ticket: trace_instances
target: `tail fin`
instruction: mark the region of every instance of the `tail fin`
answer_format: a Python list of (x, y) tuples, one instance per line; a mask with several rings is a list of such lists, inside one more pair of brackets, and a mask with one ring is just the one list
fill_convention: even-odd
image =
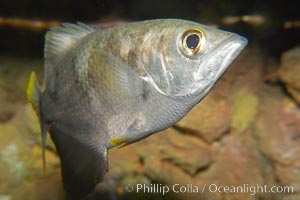
[[(37, 80), (35, 72), (31, 72), (27, 86), (26, 93), (27, 99), (28, 101), (31, 105), (39, 118), (40, 120), (40, 101), (42, 93), (41, 89)], [(43, 150), (42, 154), (43, 158), (43, 162), (44, 174), (46, 169), (45, 166), (45, 152), (46, 138), (48, 129), (48, 125), (40, 121), (42, 132), (42, 148)]]

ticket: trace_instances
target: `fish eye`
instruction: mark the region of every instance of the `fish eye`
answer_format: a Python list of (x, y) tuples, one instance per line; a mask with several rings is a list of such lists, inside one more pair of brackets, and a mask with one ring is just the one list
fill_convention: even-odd
[(185, 43), (186, 41), (186, 46), (190, 49), (195, 49), (198, 45), (199, 47), (200, 40), (199, 35), (195, 34), (193, 34), (188, 36), (187, 36), (186, 40)]
[(183, 51), (183, 53), (189, 57), (193, 56), (200, 52), (204, 44), (205, 38), (204, 33), (198, 29), (194, 28), (192, 29), (190, 29), (184, 32), (182, 36), (181, 41), (182, 42), (181, 47)]

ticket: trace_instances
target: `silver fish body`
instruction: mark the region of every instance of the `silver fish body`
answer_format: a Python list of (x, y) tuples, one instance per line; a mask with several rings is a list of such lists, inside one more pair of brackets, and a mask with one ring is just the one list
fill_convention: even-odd
[(101, 181), (107, 169), (107, 149), (132, 143), (171, 126), (187, 114), (190, 109), (205, 97), (230, 64), (247, 44), (247, 40), (239, 35), (219, 30), (189, 21), (173, 19), (153, 20), (128, 24), (108, 29), (100, 29), (81, 24), (65, 24), (61, 27), (54, 28), (46, 34), (45, 61), (45, 91), (30, 92), (37, 95), (41, 98), (31, 97), (31, 101), (35, 106), (39, 114), (44, 138), (48, 129), (55, 144), (62, 163), (62, 172), (65, 190), (72, 196), (81, 197), (93, 191), (96, 184)]

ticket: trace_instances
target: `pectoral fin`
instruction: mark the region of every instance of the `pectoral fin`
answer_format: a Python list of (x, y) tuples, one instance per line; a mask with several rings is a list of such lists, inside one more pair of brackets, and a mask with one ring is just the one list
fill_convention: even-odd
[(119, 137), (115, 137), (111, 139), (109, 143), (114, 147), (116, 146), (116, 147), (120, 148), (128, 145), (129, 143), (124, 139)]
[(82, 198), (87, 195), (93, 192), (96, 185), (103, 180), (104, 175), (107, 171), (107, 148), (91, 144), (88, 144), (74, 137), (70, 134), (71, 133), (67, 134), (64, 127), (54, 124), (52, 124), (50, 132), (61, 160), (63, 183), (66, 192), (73, 198)]
[(112, 93), (119, 97), (134, 96), (139, 94), (139, 80), (138, 76), (128, 65), (118, 58), (111, 54), (97, 49), (92, 49), (90, 53), (91, 54), (90, 59), (90, 64), (95, 67), (91, 69), (95, 70), (94, 73), (97, 73), (99, 78), (104, 86)]

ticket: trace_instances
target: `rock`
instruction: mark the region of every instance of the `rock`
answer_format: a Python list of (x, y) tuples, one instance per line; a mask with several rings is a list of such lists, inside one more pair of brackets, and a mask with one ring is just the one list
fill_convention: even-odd
[(230, 120), (231, 119), (227, 117), (230, 115), (230, 110), (227, 102), (222, 97), (217, 95), (217, 93), (213, 92), (205, 98), (201, 103), (192, 109), (188, 115), (187, 115), (175, 125), (177, 129), (188, 134), (192, 134), (197, 136), (201, 138), (205, 141), (210, 143), (219, 138), (229, 129)]
[[(200, 140), (181, 133), (172, 128), (170, 128), (149, 138), (146, 140), (142, 141), (134, 146), (137, 153), (143, 161), (145, 169), (144, 168), (146, 174), (155, 180), (164, 181), (171, 179), (175, 179), (182, 180), (189, 179), (188, 176), (193, 176), (203, 169), (210, 165), (212, 161), (212, 156), (210, 146), (204, 143)], [(162, 175), (160, 171), (164, 169), (164, 166), (169, 167), (169, 165), (173, 165), (178, 167), (182, 172), (183, 177), (174, 177), (170, 174), (166, 173)]]
[(284, 84), (287, 90), (294, 100), (299, 104), (300, 104), (300, 57), (300, 47), (296, 47), (284, 53), (283, 54), (281, 58), (281, 65), (279, 71), (279, 77), (280, 79)]
[(25, 95), (26, 85), (31, 71), (36, 71), (39, 78), (41, 81), (42, 67), (42, 59), (37, 59), (19, 58), (8, 56), (0, 56), (0, 105), (6, 105), (4, 106), (0, 106), (0, 122), (7, 121), (13, 117), (17, 110), (26, 104), (26, 97)]
[(1, 125), (0, 130), (1, 128), (0, 141), (0, 161), (1, 173), (0, 177), (1, 183), (8, 182), (12, 185), (16, 185), (26, 180), (30, 174), (31, 159), (30, 158), (31, 153), (25, 142), (21, 136), (20, 138), (18, 131), (14, 126), (8, 125)]
[[(13, 104), (8, 104), (8, 105), (0, 107), (0, 122), (4, 122), (7, 121), (13, 117), (15, 110), (17, 110), (17, 105)], [(4, 90), (0, 88), (0, 105), (4, 105), (5, 104), (9, 101), (10, 101), (10, 98), (8, 97), (8, 93), (4, 91)]]
[(238, 90), (245, 89), (252, 92), (257, 90), (265, 84), (264, 81), (265, 80), (264, 71), (266, 67), (265, 64), (265, 59), (262, 55), (263, 53), (258, 49), (254, 49), (246, 48), (238, 57), (224, 74), (223, 76), (216, 86), (214, 90), (218, 90), (218, 94), (219, 93), (225, 98), (229, 98)]
[[(271, 165), (268, 164), (258, 150), (256, 141), (252, 137), (249, 131), (242, 134), (236, 131), (233, 131), (221, 138), (221, 142), (214, 145), (214, 152), (215, 158), (212, 165), (207, 169), (201, 173), (200, 173), (193, 179), (200, 185), (204, 183), (209, 187), (211, 184), (219, 186), (244, 186), (244, 184), (248, 184), (248, 186), (265, 185), (271, 185), (275, 183), (274, 174)], [(234, 192), (230, 193), (212, 192), (207, 189), (205, 194), (209, 196), (209, 197), (203, 199), (239, 199), (237, 200), (247, 199), (251, 200), (254, 198), (248, 193), (236, 193)], [(259, 194), (263, 200), (264, 194)]]
[[(38, 137), (40, 135), (38, 122), (30, 106), (28, 105), (23, 108), (10, 120), (4, 124), (0, 124), (0, 185), (0, 195), (4, 195), (5, 198), (14, 199), (24, 199), (24, 197), (29, 200), (38, 200), (63, 199), (63, 191), (60, 176), (60, 162), (58, 156), (47, 148), (45, 152), (46, 156), (46, 178), (43, 170), (42, 149)], [(55, 179), (54, 180), (55, 174), (59, 174)]]
[[(2, 193), (3, 197), (8, 198), (3, 200), (19, 200), (23, 199), (30, 200), (62, 200), (66, 199), (64, 192), (62, 189), (62, 184), (60, 176), (60, 171), (58, 170), (57, 172), (50, 175), (45, 176), (42, 178), (36, 178), (33, 180), (30, 179), (17, 185), (13, 187), (6, 188)], [(1, 193), (0, 196), (0, 200), (2, 200), (1, 197)]]
[(275, 167), (275, 172), (280, 184), (283, 185), (292, 185), (294, 188), (294, 192), (299, 192), (300, 190), (299, 184), (300, 180), (300, 138), (300, 110), (295, 103), (283, 95), (280, 90), (276, 89), (266, 88), (262, 92), (263, 96), (259, 115), (255, 125), (254, 135), (259, 143), (260, 148), (263, 153)]
[[(13, 125), (8, 123), (4, 125), (0, 125), (0, 172), (0, 193), (5, 195), (12, 199), (23, 199), (26, 195), (26, 199), (30, 200), (41, 199), (48, 199), (48, 195), (43, 194), (44, 197), (37, 198), (36, 195), (41, 189), (39, 184), (43, 180), (44, 184), (47, 184), (47, 190), (52, 187), (58, 188), (56, 183), (52, 185), (49, 180), (54, 173), (60, 172), (59, 167), (59, 159), (53, 152), (46, 150), (46, 155), (47, 161), (46, 166), (48, 178), (44, 178), (42, 162), (41, 148), (36, 145), (32, 146), (27, 143), (26, 135), (24, 135)], [(60, 184), (60, 189), (58, 193), (62, 194), (62, 187)]]
[[(17, 127), (19, 131), (25, 135), (26, 135), (28, 142), (30, 142), (33, 144), (42, 144), (41, 137), (41, 130), (39, 122), (37, 115), (30, 104), (28, 102), (24, 107), (20, 108), (18, 113), (15, 114), (15, 117), (10, 120), (10, 123)], [(46, 143), (46, 147), (54, 151), (55, 151), (55, 147), (54, 144), (51, 139), (49, 133), (47, 136)]]
[(35, 70), (40, 78), (42, 70), (42, 64), (41, 60), (30, 59), (5, 56), (1, 56), (0, 59), (0, 173), (0, 200), (18, 200), (18, 199), (39, 200), (64, 199), (64, 192), (62, 188), (60, 170), (60, 162), (58, 157), (53, 151), (49, 150), (52, 147), (50, 142), (46, 151), (46, 177), (43, 170), (42, 152), (40, 138), (40, 129), (38, 120), (30, 105), (26, 104), (25, 90), (30, 71)]
[(276, 164), (275, 166), (276, 174), (278, 178), (280, 181), (280, 185), (285, 187), (285, 193), (290, 194), (299, 194), (300, 184), (300, 167), (298, 166), (293, 165), (289, 166), (290, 165), (284, 165)]
[(141, 179), (142, 166), (138, 154), (136, 153), (131, 145), (118, 149), (111, 149), (109, 152), (109, 164), (110, 168), (108, 173), (107, 176), (109, 176), (119, 183), (125, 184), (132, 183), (138, 183)]

